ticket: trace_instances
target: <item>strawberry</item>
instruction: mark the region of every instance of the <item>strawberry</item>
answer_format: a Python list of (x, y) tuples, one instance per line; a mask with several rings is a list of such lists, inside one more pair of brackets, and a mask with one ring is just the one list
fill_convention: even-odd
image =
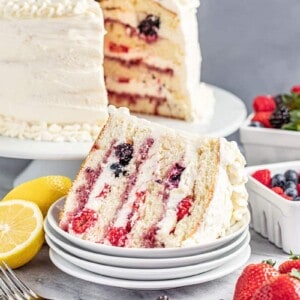
[(268, 95), (264, 95), (262, 96), (257, 96), (253, 101), (253, 108), (255, 112), (272, 112), (274, 111), (276, 107), (276, 103), (273, 96)]
[(283, 299), (292, 300), (300, 300), (300, 281), (299, 279), (300, 275), (300, 271), (294, 270), (289, 274), (283, 274), (274, 279), (266, 284), (255, 292), (253, 296), (249, 299), (254, 300), (285, 300)]
[(256, 112), (251, 120), (251, 121), (255, 121), (259, 122), (265, 126), (266, 128), (270, 128), (272, 127), (270, 123), (270, 118), (272, 114), (272, 112)]
[(300, 85), (295, 85), (297, 86), (293, 86), (291, 89), (291, 92), (295, 94), (300, 94)]
[(279, 195), (283, 195), (284, 194), (284, 190), (280, 187), (274, 187), (270, 189), (275, 192), (275, 193)]
[(289, 273), (293, 270), (291, 269), (296, 269), (300, 270), (300, 256), (298, 255), (294, 255), (291, 251), (290, 259), (282, 263), (279, 267), (279, 272), (285, 274), (285, 273)]
[(263, 170), (259, 170), (253, 173), (252, 176), (254, 178), (258, 181), (264, 185), (268, 187), (270, 187), (271, 183), (271, 174), (270, 170), (266, 169), (261, 169)]
[(246, 267), (243, 271), (237, 282), (235, 287), (235, 291), (233, 300), (250, 300), (255, 291), (260, 288), (265, 284), (268, 283), (281, 274), (273, 267), (274, 263), (270, 261), (266, 261), (268, 262), (264, 262), (257, 264), (251, 264)]

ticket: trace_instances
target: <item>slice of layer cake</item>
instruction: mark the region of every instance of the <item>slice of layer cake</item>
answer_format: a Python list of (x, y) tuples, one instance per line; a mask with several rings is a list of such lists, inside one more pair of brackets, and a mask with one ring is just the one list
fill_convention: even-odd
[(36, 1), (2, 0), (0, 4), (0, 38), (1, 42), (0, 55), (0, 135), (39, 140), (64, 141), (94, 141), (107, 118), (107, 95), (104, 83), (103, 65), (104, 23), (103, 15), (98, 3), (92, 0), (58, 0)]
[(129, 115), (128, 110), (124, 108), (118, 109), (111, 107), (108, 122), (100, 134), (83, 165), (67, 197), (60, 224), (61, 228), (73, 235), (94, 242), (123, 247), (179, 247), (199, 244), (214, 240), (223, 236), (233, 223), (244, 218), (247, 208), (247, 193), (245, 189), (244, 159), (234, 142), (229, 143), (224, 139), (189, 136)]
[(127, 106), (131, 111), (159, 115), (187, 120), (197, 119), (208, 111), (211, 111), (214, 101), (212, 93), (208, 96), (210, 101), (201, 97), (202, 93), (199, 89), (201, 56), (198, 40), (198, 29), (196, 15), (196, 11), (199, 1), (191, 0), (186, 1), (172, 0), (165, 1), (159, 0), (99, 0), (100, 4), (103, 10), (105, 19), (105, 26), (108, 33), (105, 38), (105, 75), (109, 98), (109, 102), (117, 106)]

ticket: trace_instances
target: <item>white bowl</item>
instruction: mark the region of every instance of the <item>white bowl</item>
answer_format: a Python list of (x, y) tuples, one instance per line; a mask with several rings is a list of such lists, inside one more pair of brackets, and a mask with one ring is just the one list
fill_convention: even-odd
[(230, 229), (227, 235), (214, 241), (196, 246), (177, 248), (156, 248), (152, 249), (136, 248), (125, 248), (99, 244), (90, 241), (84, 240), (70, 234), (59, 227), (59, 216), (64, 206), (65, 198), (62, 198), (53, 204), (48, 211), (46, 219), (51, 228), (60, 236), (66, 239), (78, 247), (90, 251), (104, 254), (124, 257), (145, 258), (166, 258), (188, 256), (203, 253), (217, 249), (233, 241), (234, 239), (243, 234), (248, 227), (250, 222), (250, 214), (247, 212), (242, 220), (233, 225)]
[(249, 176), (249, 180), (247, 184), (247, 188), (249, 193), (249, 202), (251, 214), (252, 228), (263, 236), (267, 238), (273, 243), (288, 253), (292, 250), (295, 253), (300, 253), (300, 202), (290, 201), (283, 198), (256, 180), (251, 175), (256, 171), (262, 169), (270, 169), (272, 176), (278, 173), (283, 173), (290, 168), (300, 172), (300, 161), (291, 161), (289, 162), (277, 163), (273, 164), (259, 165), (246, 168), (247, 172)]
[(240, 139), (245, 151), (245, 155), (248, 165), (252, 165), (296, 160), (300, 159), (300, 132), (285, 130), (281, 129), (263, 128), (250, 127), (249, 125), (254, 114), (251, 114), (242, 125), (240, 129)]

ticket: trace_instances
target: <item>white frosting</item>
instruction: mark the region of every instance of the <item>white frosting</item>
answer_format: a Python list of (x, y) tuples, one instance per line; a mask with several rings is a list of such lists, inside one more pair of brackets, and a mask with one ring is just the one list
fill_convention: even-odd
[[(2, 127), (1, 133), (7, 135), (28, 138), (32, 136), (36, 139), (58, 140), (60, 135), (52, 137), (45, 134), (52, 124), (57, 124), (65, 129), (67, 125), (78, 124), (73, 128), (82, 128), (87, 124), (94, 124), (98, 127), (103, 125), (107, 117), (107, 97), (103, 74), (103, 37), (105, 32), (100, 7), (92, 1), (78, 1), (93, 7), (98, 13), (94, 15), (78, 14), (71, 17), (50, 18), (12, 19), (0, 18), (0, 39), (3, 46), (0, 49), (0, 115), (2, 115), (2, 123), (9, 119), (14, 125), (14, 131)], [(77, 135), (80, 141), (88, 139), (85, 130), (78, 129), (82, 132)], [(61, 3), (61, 1), (45, 1), (47, 5)], [(38, 136), (35, 131), (39, 126), (42, 130)], [(44, 1), (30, 1), (31, 4), (40, 3)], [(73, 140), (76, 135), (72, 133), (69, 138)], [(35, 125), (35, 129), (28, 128)], [(88, 130), (91, 137), (92, 130)], [(1, 4), (5, 3), (10, 1), (2, 1)], [(17, 128), (20, 124), (19, 134)], [(66, 6), (70, 1), (65, 1)], [(83, 134), (86, 138), (82, 138)]]
[[(31, 123), (23, 121), (19, 121), (9, 117), (5, 117), (0, 115), (0, 135), (16, 138), (23, 139), (30, 139), (38, 141), (66, 142), (90, 142), (94, 141), (99, 134), (102, 127), (102, 123), (96, 124), (91, 124), (87, 123), (83, 124), (48, 124), (45, 122), (37, 122)], [(103, 122), (106, 120), (102, 120)]]
[(95, 1), (91, 0), (63, 0), (65, 1), (59, 0), (0, 0), (0, 17), (5, 18), (50, 18), (66, 16), (83, 15), (87, 15), (91, 14), (96, 15), (101, 15), (98, 5)]

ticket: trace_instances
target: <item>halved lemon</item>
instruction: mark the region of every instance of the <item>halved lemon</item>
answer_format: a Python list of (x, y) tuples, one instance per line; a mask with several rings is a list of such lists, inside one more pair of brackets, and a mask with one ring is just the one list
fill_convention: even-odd
[(70, 178), (63, 176), (44, 176), (23, 183), (19, 185), (10, 191), (2, 200), (21, 199), (31, 201), (37, 204), (41, 210), (44, 216), (46, 216), (48, 210), (51, 205), (57, 200), (67, 194), (72, 184), (72, 182)]
[(43, 216), (38, 206), (34, 203), (24, 200), (11, 200), (4, 202), (0, 201), (0, 265), (2, 260), (9, 264), (13, 268), (17, 268), (27, 263), (37, 254), (44, 242), (43, 220)]

